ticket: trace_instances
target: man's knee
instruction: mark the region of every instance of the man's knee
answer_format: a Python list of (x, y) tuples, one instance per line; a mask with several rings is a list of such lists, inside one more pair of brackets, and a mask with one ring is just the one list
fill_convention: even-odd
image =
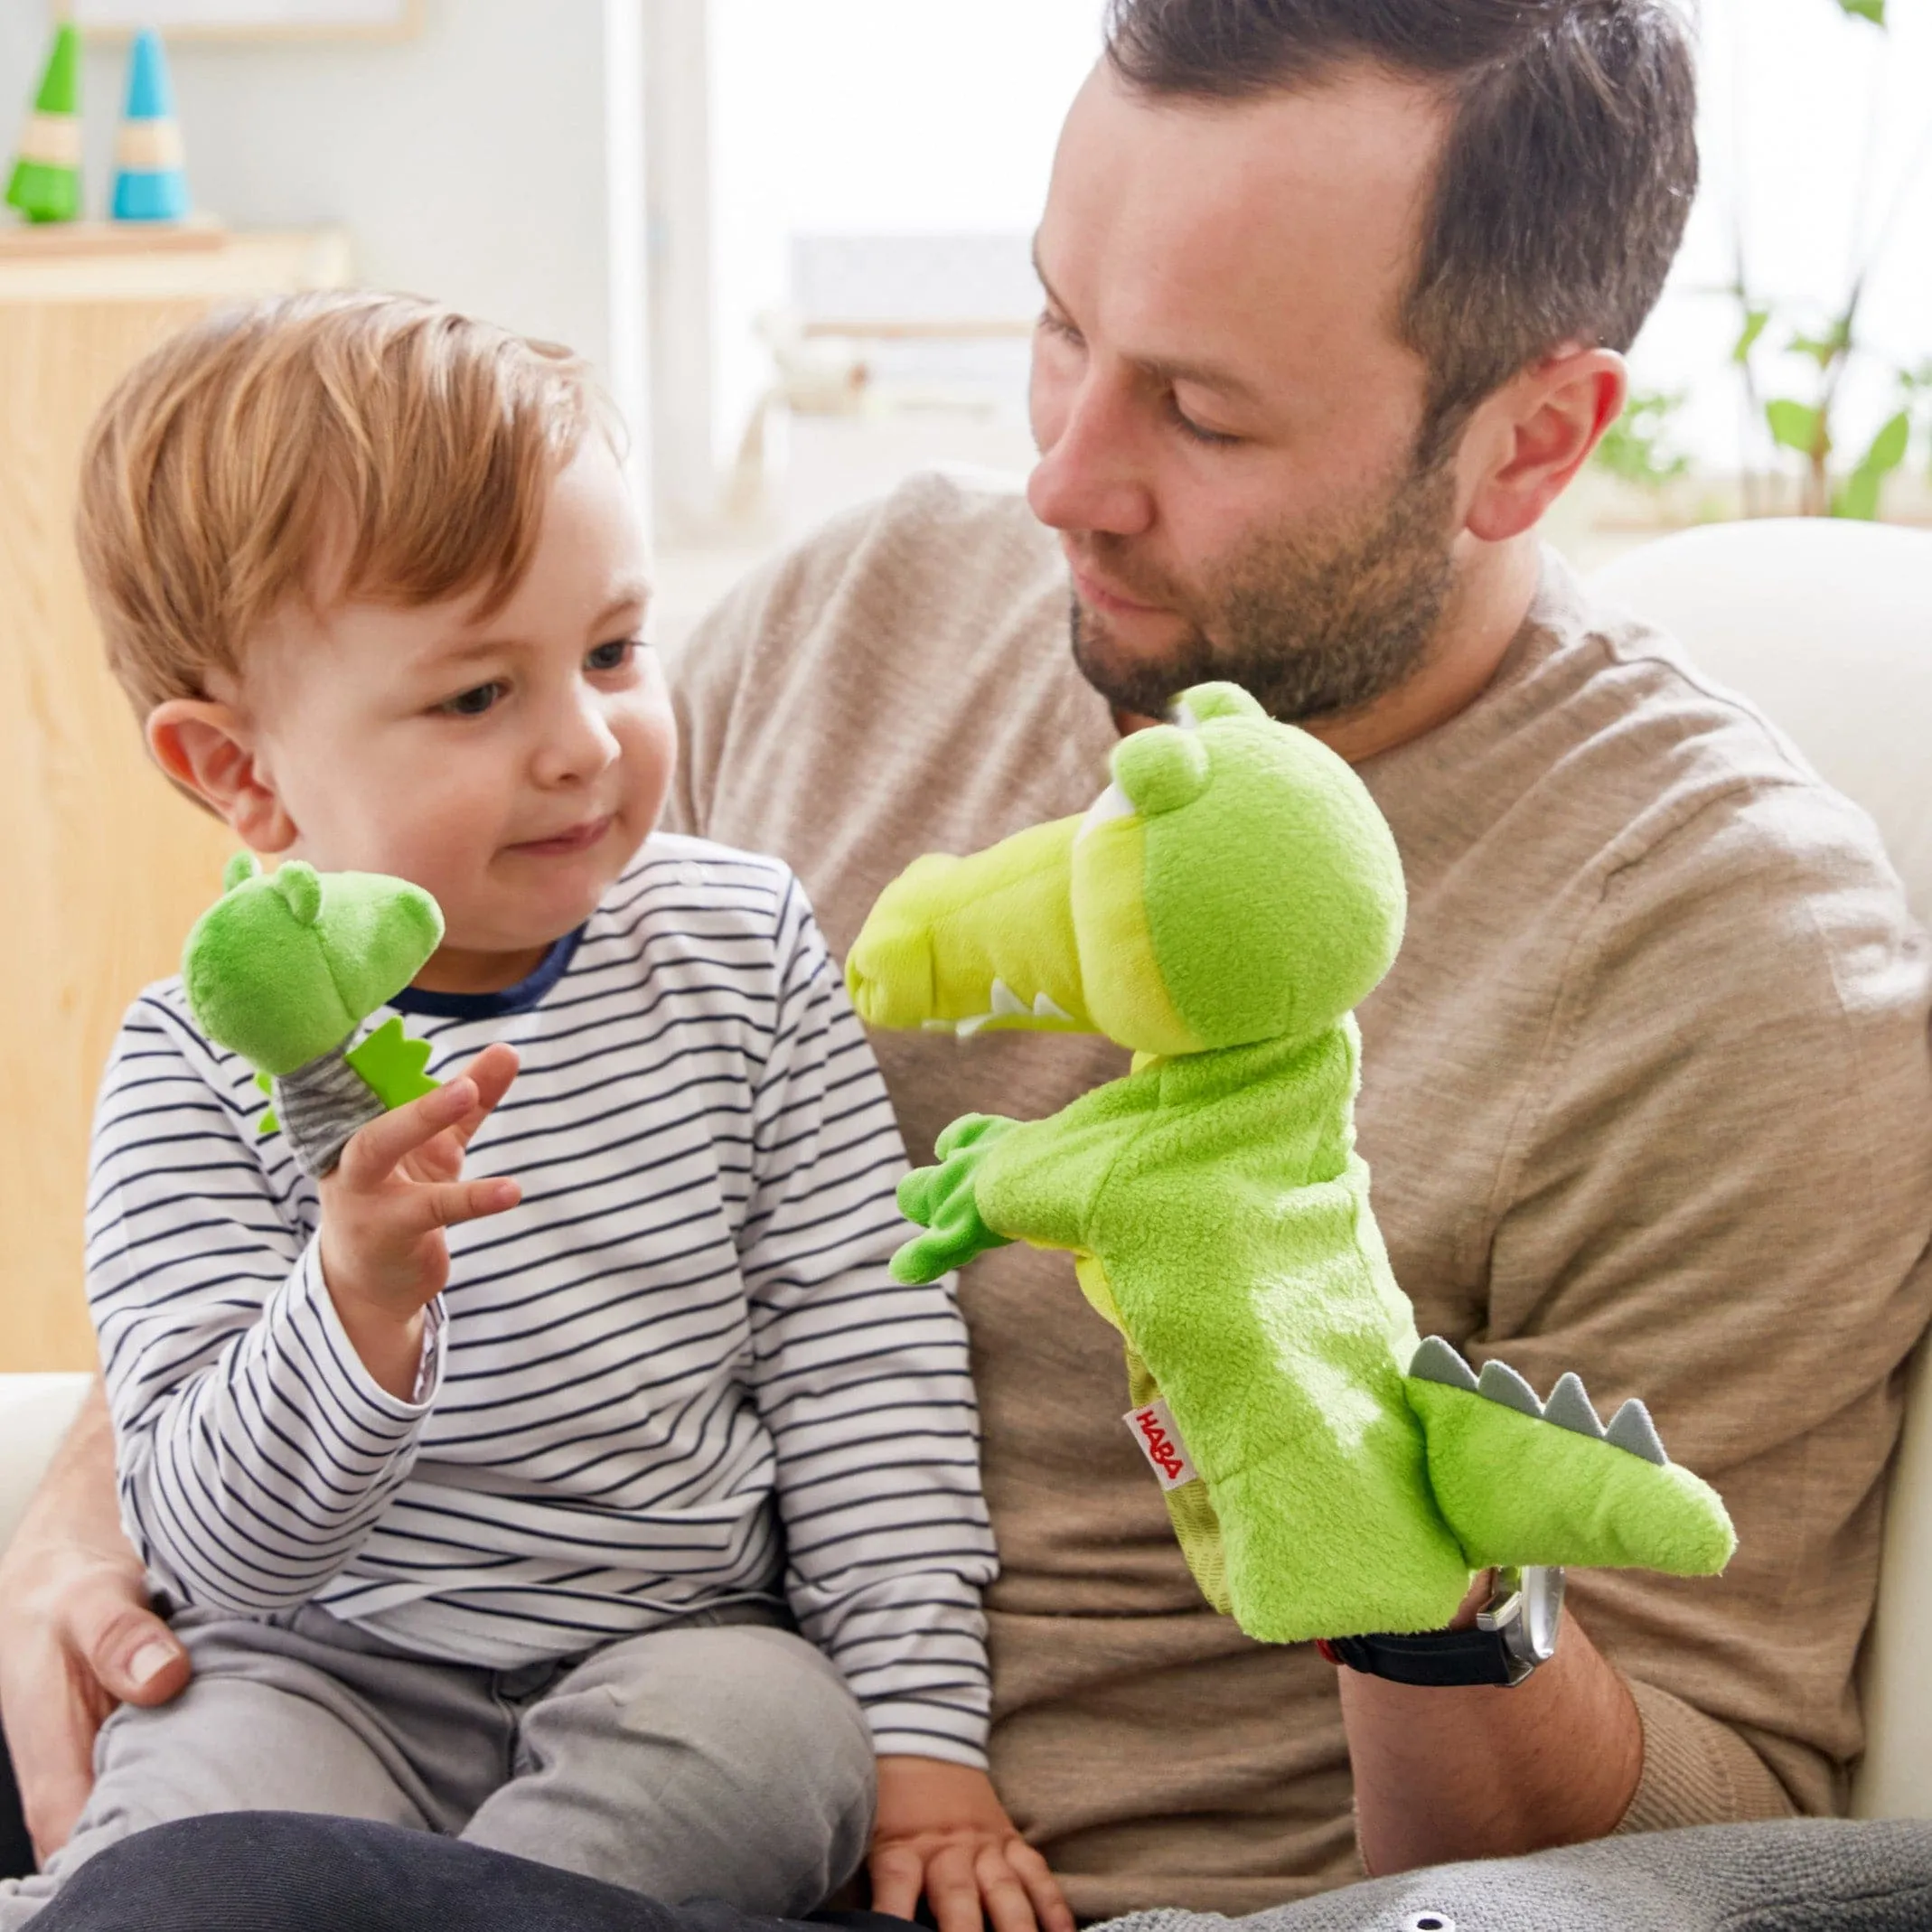
[(232, 1814), (164, 1825), (126, 1841), (84, 1868), (34, 1923), (39, 1932), (205, 1932), (212, 1925), (248, 1927), (250, 1932), (309, 1932), (317, 1926), (354, 1927), (361, 1932), (411, 1932), (429, 1925), (443, 1932), (525, 1932), (532, 1927), (571, 1927), (575, 1932), (681, 1932), (679, 1916), (652, 1901), (560, 1871), (417, 1833), (361, 1821), (299, 1815)]

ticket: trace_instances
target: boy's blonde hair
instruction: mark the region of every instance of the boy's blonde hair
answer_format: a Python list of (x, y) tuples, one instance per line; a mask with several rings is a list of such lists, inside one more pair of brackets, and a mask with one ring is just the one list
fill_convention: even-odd
[(89, 592), (104, 633), (109, 664), (142, 718), (168, 698), (205, 698), (211, 671), (239, 676), (249, 639), (292, 596), (314, 605), (356, 596), (413, 606), (475, 592), (484, 615), (513, 594), (533, 554), (549, 483), (604, 410), (586, 365), (565, 348), (522, 338), (424, 300), (371, 294), (309, 294), (224, 309), (161, 345), (122, 379), (90, 430), (83, 457), (76, 533)]

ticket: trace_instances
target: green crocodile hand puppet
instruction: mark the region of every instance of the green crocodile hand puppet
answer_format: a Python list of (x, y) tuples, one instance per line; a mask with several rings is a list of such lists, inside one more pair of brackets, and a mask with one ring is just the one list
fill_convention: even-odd
[(239, 854), (227, 867), (223, 895), (195, 924), (185, 945), (182, 971), (192, 1011), (208, 1038), (247, 1059), (276, 1102), (259, 1130), (284, 1132), (303, 1171), (316, 1178), (333, 1170), (350, 1135), (385, 1111), (435, 1090), (425, 1073), (429, 1046), (407, 1037), (395, 1017), (357, 1045), (354, 1036), (363, 1022), (413, 980), (443, 938), (443, 917), (431, 895), (403, 880), (375, 874), (319, 873), (303, 861), (290, 861), (266, 876), (252, 855)]
[(969, 1115), (939, 1140), (939, 1163), (906, 1177), (900, 1205), (925, 1231), (894, 1257), (901, 1279), (926, 1280), (1011, 1239), (1072, 1252), (1084, 1295), (1125, 1337), (1131, 1426), (1158, 1473), (1180, 1542), (1205, 1597), (1255, 1637), (1272, 1642), (1441, 1628), (1484, 1567), (1557, 1564), (1643, 1567), (1691, 1576), (1719, 1571), (1735, 1539), (1717, 1493), (1667, 1458), (1643, 1405), (1627, 1402), (1606, 1430), (1575, 1375), (1563, 1375), (1546, 1403), (1500, 1362), (1476, 1374), (1447, 1342), (1420, 1338), (1381, 1242), (1352, 1128), (1360, 1040), (1351, 1012), (1394, 961), (1406, 901), (1393, 838), (1347, 764), (1305, 732), (1274, 723), (1238, 687), (1215, 683), (1186, 693), (1174, 723), (1126, 736), (1112, 755), (1112, 783), (1085, 816), (1034, 828), (971, 858), (923, 858), (884, 893), (849, 955), (848, 982), (859, 1014), (876, 1027), (1094, 1030), (1135, 1051), (1134, 1071), (1040, 1121)]

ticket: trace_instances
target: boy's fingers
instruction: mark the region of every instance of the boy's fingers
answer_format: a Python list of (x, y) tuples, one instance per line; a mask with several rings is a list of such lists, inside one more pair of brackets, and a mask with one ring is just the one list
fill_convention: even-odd
[(459, 1143), (465, 1144), (507, 1093), (519, 1071), (519, 1055), (507, 1043), (494, 1043), (475, 1057), (464, 1071), (464, 1077), (473, 1083), (476, 1091), (476, 1100), (457, 1125)]
[(976, 1860), (976, 1876), (987, 1913), (995, 1932), (1036, 1932), (1036, 1912), (1027, 1890), (1015, 1872), (1001, 1847), (987, 1846)]
[(1016, 1837), (1005, 1846), (1007, 1861), (1027, 1890), (1042, 1932), (1075, 1932), (1075, 1919), (1045, 1857), (1026, 1841)]
[(364, 1125), (344, 1144), (337, 1173), (352, 1187), (366, 1188), (381, 1184), (405, 1157), (424, 1146), (464, 1117), (476, 1103), (476, 1088), (471, 1080), (464, 1076)]
[(954, 1843), (943, 1845), (932, 1856), (926, 1873), (925, 1889), (927, 1900), (940, 1932), (984, 1932), (974, 1850), (969, 1844)]
[(923, 1858), (907, 1845), (886, 1845), (874, 1849), (868, 1861), (873, 1911), (906, 1919), (914, 1918), (921, 1893), (924, 1870)]
[(508, 1210), (518, 1205), (521, 1190), (513, 1179), (493, 1178), (426, 1185), (412, 1191), (408, 1203), (409, 1218), (421, 1234)]

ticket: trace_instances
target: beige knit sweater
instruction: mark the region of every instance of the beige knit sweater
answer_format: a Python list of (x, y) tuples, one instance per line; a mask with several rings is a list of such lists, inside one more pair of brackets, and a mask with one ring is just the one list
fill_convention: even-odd
[[(1674, 1455), (1723, 1488), (1742, 1539), (1730, 1573), (1714, 1583), (1594, 1572), (1571, 1579), (1578, 1616), (1637, 1688), (1646, 1758), (1628, 1829), (1833, 1809), (1862, 1740), (1852, 1665), (1872, 1602), (1882, 1476), (1899, 1418), (1899, 1367), (1932, 1304), (1932, 1110), (1927, 956), (1871, 827), (1744, 704), (1705, 682), (1668, 639), (1590, 606), (1553, 558), (1538, 605), (1490, 689), (1451, 723), (1363, 768), (1400, 841), (1412, 896), (1408, 941), (1394, 971), (1362, 1010), (1365, 1078), (1357, 1117), (1380, 1223), (1419, 1321), (1480, 1361), (1498, 1353), (1543, 1389), (1576, 1369), (1602, 1406), (1641, 1393)], [(1309, 1649), (1258, 1647), (1200, 1603), (1171, 1537), (1158, 1491), (1127, 1435), (1118, 1340), (1080, 1298), (1064, 1259), (1013, 1247), (975, 1262), (961, 1283), (983, 1411), (985, 1475), (1004, 1571), (988, 1600), (995, 1684), (994, 1775), (1018, 1824), (1047, 1853), (1083, 1917), (1164, 1904), (1244, 1912), (1356, 1876), (1347, 1760), (1332, 1669)], [(841, 955), (877, 890), (922, 850), (968, 851), (1036, 821), (1083, 810), (1104, 784), (1112, 719), (1069, 661), (1066, 582), (1055, 546), (1011, 493), (929, 476), (837, 524), (737, 590), (688, 642), (674, 667), (686, 745), (671, 821), (719, 840), (779, 853), (798, 870)], [(875, 1039), (914, 1159), (957, 1112), (1048, 1113), (1125, 1064), (1104, 1041), (1014, 1035)]]

